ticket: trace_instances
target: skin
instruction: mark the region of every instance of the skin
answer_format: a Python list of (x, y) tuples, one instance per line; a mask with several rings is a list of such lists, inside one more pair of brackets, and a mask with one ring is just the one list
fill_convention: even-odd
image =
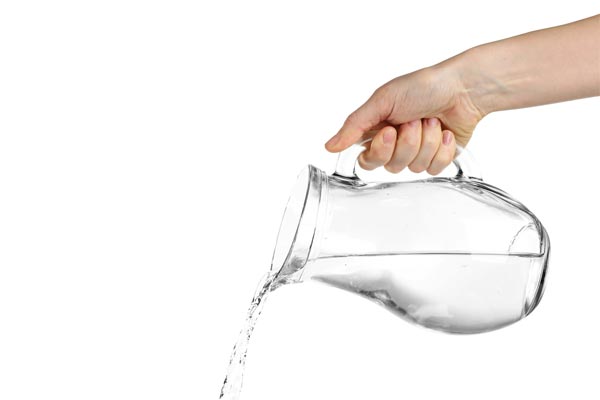
[(394, 174), (407, 167), (414, 172), (426, 171), (432, 175), (440, 173), (454, 158), (457, 144), (466, 146), (480, 120), (492, 112), (540, 105), (600, 95), (600, 14), (577, 22), (537, 31), (478, 46), (440, 63), (396, 78), (378, 88), (368, 100), (348, 117), (339, 131), (325, 145), (329, 152), (339, 152), (367, 138), (373, 138), (359, 158), (359, 165), (368, 171), (382, 166)]

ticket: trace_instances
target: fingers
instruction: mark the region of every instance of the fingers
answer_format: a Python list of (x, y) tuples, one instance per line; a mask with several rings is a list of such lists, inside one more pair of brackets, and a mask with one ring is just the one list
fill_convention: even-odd
[(373, 138), (368, 149), (362, 152), (358, 158), (359, 164), (364, 170), (372, 170), (385, 164), (390, 160), (394, 152), (397, 134), (396, 129), (392, 126), (386, 126), (381, 129)]
[(325, 146), (328, 151), (333, 152), (339, 152), (358, 142), (365, 132), (376, 127), (388, 118), (391, 112), (392, 106), (392, 100), (390, 100), (383, 90), (377, 90), (365, 104), (349, 115), (339, 132), (328, 141)]
[(422, 172), (426, 170), (430, 175), (436, 175), (443, 171), (454, 159), (456, 148), (456, 142), (453, 133), (448, 130), (442, 131), (442, 127), (440, 121), (436, 118), (428, 118), (428, 119), (412, 121), (399, 126), (395, 150), (390, 160), (385, 166), (387, 170), (396, 174), (408, 166), (411, 171), (416, 172)]
[(393, 173), (398, 173), (410, 164), (414, 160), (418, 153), (421, 145), (422, 127), (421, 120), (417, 120), (402, 124), (398, 127), (398, 136), (395, 150), (391, 159), (385, 166), (387, 170)]
[(456, 148), (456, 144), (454, 136), (452, 132), (448, 130), (444, 130), (442, 133), (442, 142), (438, 150), (427, 171), (430, 175), (436, 175), (443, 171), (452, 161), (454, 159)]
[(413, 172), (417, 173), (422, 172), (428, 169), (439, 148), (442, 138), (442, 134), (440, 121), (436, 118), (428, 118), (422, 122), (422, 132), (421, 145), (418, 154), (409, 165), (409, 169)]
[(402, 124), (396, 128), (392, 126), (384, 126), (378, 131), (368, 129), (359, 137), (372, 137), (372, 141), (368, 145), (368, 149), (361, 153), (358, 160), (361, 167), (366, 170), (372, 170), (383, 165), (391, 173), (397, 173), (407, 167), (412, 171), (417, 173), (425, 171), (432, 175), (436, 175), (443, 171), (453, 160), (456, 149), (456, 141), (453, 133), (448, 130), (443, 130), (440, 121), (436, 118), (429, 118), (422, 120), (417, 120)]

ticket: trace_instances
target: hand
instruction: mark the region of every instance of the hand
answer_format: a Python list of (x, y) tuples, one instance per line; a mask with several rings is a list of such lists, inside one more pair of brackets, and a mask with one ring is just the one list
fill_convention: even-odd
[(396, 173), (408, 166), (411, 171), (416, 172), (426, 171), (435, 176), (453, 161), (457, 143), (464, 147), (468, 142), (475, 127), (484, 115), (475, 105), (460, 80), (454, 60), (450, 59), (444, 63), (396, 78), (376, 90), (366, 103), (349, 115), (341, 129), (326, 145), (327, 150), (334, 152), (342, 151), (355, 143), (370, 137), (374, 138), (359, 158), (359, 165), (368, 171), (383, 165), (390, 172)]
[(358, 160), (364, 169), (373, 169), (382, 165), (391, 172), (398, 172), (407, 166), (416, 173), (426, 170), (431, 174), (436, 175), (452, 161), (456, 143), (466, 146), (477, 124), (485, 115), (496, 111), (527, 107), (600, 95), (600, 55), (598, 38), (600, 34), (600, 14), (574, 23), (536, 31), (475, 47), (441, 63), (394, 79), (376, 90), (369, 100), (347, 118), (342, 128), (325, 146), (330, 152), (339, 152), (362, 139), (373, 138)]

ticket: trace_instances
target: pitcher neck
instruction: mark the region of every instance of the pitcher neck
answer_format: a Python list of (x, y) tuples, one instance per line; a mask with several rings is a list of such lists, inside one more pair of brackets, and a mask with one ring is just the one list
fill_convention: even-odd
[[(297, 223), (297, 227), (285, 259), (282, 264), (275, 255), (273, 268), (279, 268), (278, 279), (293, 281), (299, 280), (301, 275), (299, 272), (304, 268), (310, 258), (314, 256), (320, 240), (321, 229), (319, 227), (326, 211), (327, 183), (327, 176), (325, 172), (309, 164), (306, 171), (308, 179), (303, 199), (291, 197), (280, 228), (280, 237), (285, 229), (286, 225), (294, 222), (286, 222), (286, 218), (292, 210), (288, 209), (293, 202), (302, 202), (302, 209)], [(282, 250), (282, 246), (289, 246), (278, 236), (276, 247), (276, 253)], [(278, 263), (282, 265), (274, 265)]]

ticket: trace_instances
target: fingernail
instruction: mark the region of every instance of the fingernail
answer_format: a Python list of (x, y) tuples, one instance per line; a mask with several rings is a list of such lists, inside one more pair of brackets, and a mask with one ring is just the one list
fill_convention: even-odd
[(427, 121), (428, 125), (432, 127), (436, 126), (438, 123), (438, 119), (436, 118), (429, 118)]
[(326, 144), (327, 147), (333, 146), (339, 141), (339, 137), (340, 136), (336, 135), (332, 137)]
[(408, 122), (408, 125), (412, 127), (415, 127), (420, 120), (415, 120)]
[(452, 135), (450, 131), (444, 131), (443, 134), (443, 143), (444, 145), (448, 145), (451, 143), (452, 139)]
[(392, 143), (395, 139), (395, 135), (393, 131), (389, 130), (383, 133), (383, 142), (388, 145)]

